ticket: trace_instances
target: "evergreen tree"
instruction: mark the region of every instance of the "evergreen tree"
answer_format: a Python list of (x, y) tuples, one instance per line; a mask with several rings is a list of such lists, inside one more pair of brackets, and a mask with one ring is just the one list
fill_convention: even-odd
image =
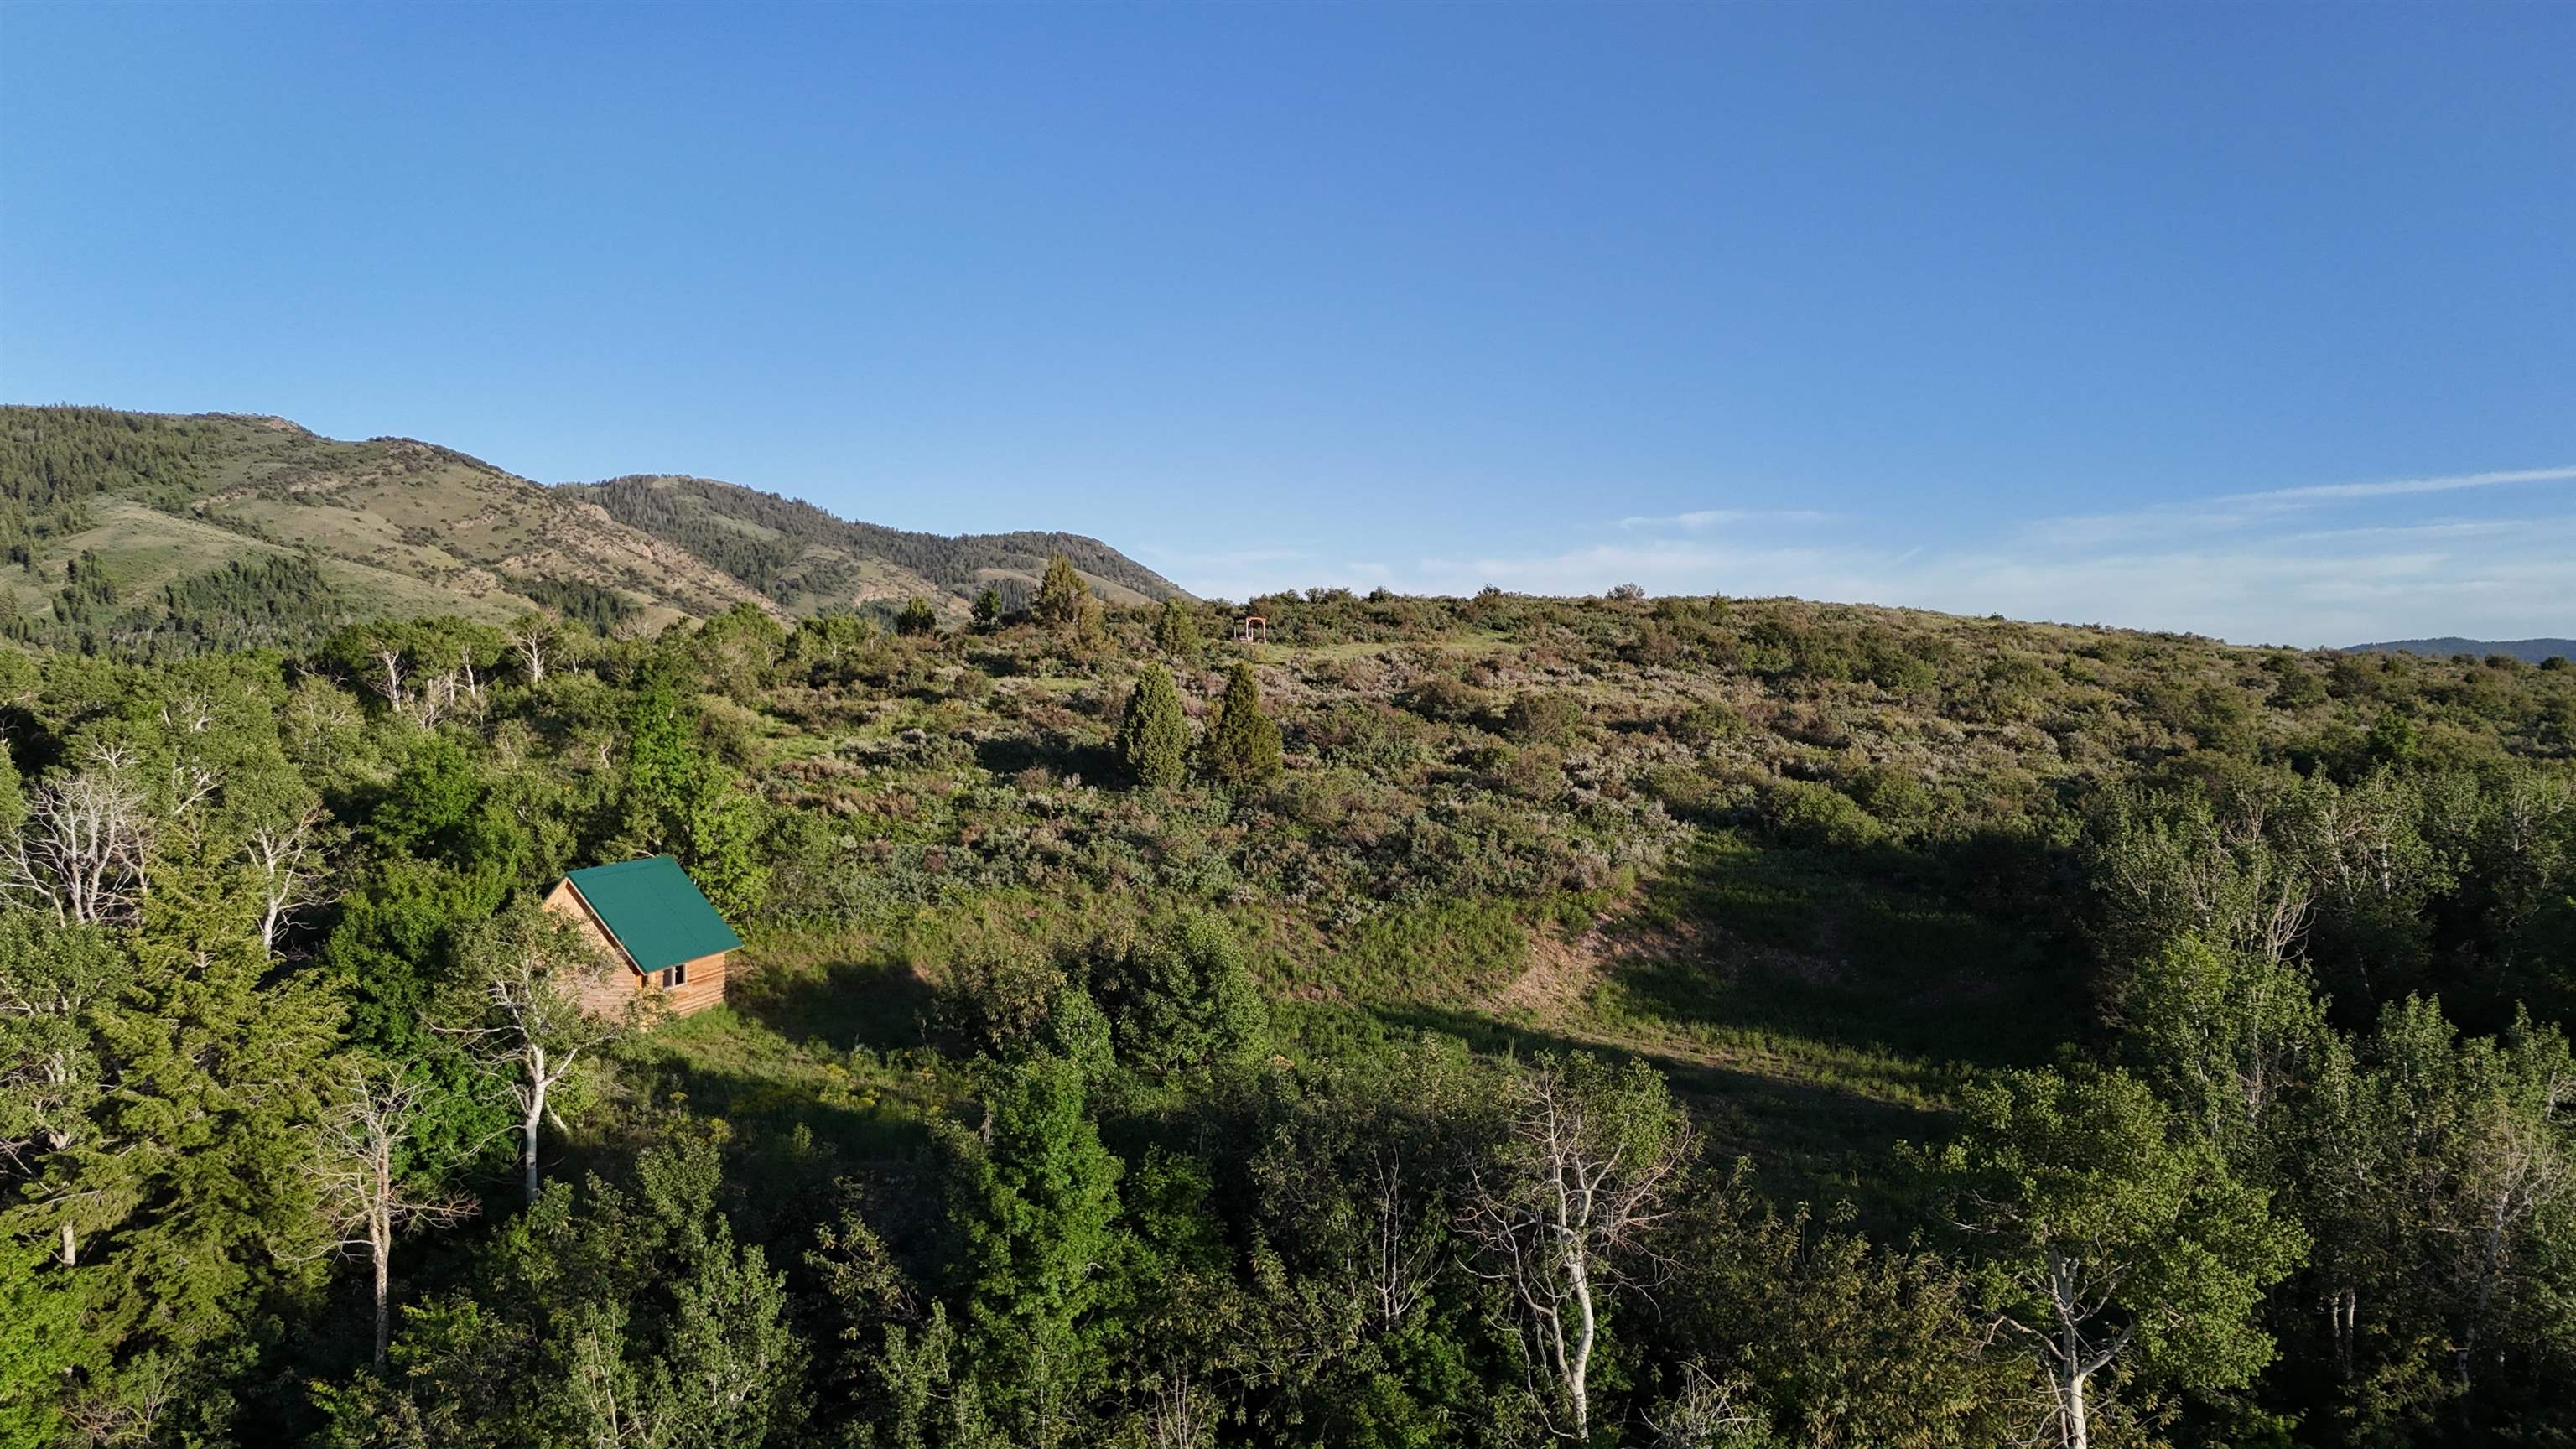
[(43, 1246), (0, 1235), (0, 1449), (49, 1449), (59, 1443), (60, 1407), (68, 1374), (94, 1357), (94, 1347), (81, 1327), (81, 1283), (69, 1270), (49, 1265)]
[(79, 626), (103, 621), (114, 609), (119, 595), (95, 551), (86, 549), (65, 565), (66, 584), (56, 595), (55, 610), (58, 619), (66, 625)]
[(473, 757), (452, 736), (437, 734), (422, 737), (402, 770), (394, 777), (369, 824), (369, 835), (383, 850), (443, 864), (495, 881), (513, 878), (529, 850), (525, 826), (493, 797)]
[(1114, 744), (1129, 780), (1140, 789), (1163, 790), (1179, 785), (1186, 775), (1189, 734), (1172, 672), (1160, 665), (1148, 665), (1142, 670), (1128, 700)]
[(311, 974), (275, 978), (257, 942), (254, 903), (223, 890), (231, 871), (182, 830), (164, 846), (134, 950), (133, 972), (123, 990), (90, 1012), (113, 1083), (87, 1140), (54, 1157), (43, 1195), (103, 1229), (85, 1255), (100, 1267), (93, 1324), (113, 1339), (136, 1334), (182, 1345), (230, 1329), (247, 1303), (284, 1277), (314, 1276), (318, 1263), (291, 1271), (277, 1250), (310, 1240), (314, 1197), (308, 1169), (324, 1067), (339, 1039), (341, 1002)]
[(386, 860), (340, 903), (339, 919), (319, 953), (322, 967), (347, 998), (347, 1043), (382, 1060), (403, 1062), (423, 1087), (422, 1111), (415, 1129), (420, 1155), (437, 1160), (498, 1159), (506, 1153), (511, 1118), (460, 1035), (440, 1029), (441, 995), (461, 973), (460, 944), (504, 906), (511, 887), (505, 879), (413, 859)]
[(681, 802), (680, 820), (685, 848), (681, 857), (691, 876), (718, 911), (734, 921), (747, 921), (758, 912), (768, 895), (769, 869), (758, 857), (758, 838), (762, 815), (761, 802), (737, 772), (709, 761), (695, 776)]
[(26, 801), (22, 778), (11, 756), (11, 752), (5, 738), (0, 738), (0, 832), (14, 831), (26, 817)]
[(926, 636), (935, 632), (937, 627), (937, 615), (926, 598), (916, 595), (909, 598), (896, 618), (895, 629), (898, 634), (909, 636)]
[(1115, 1259), (1120, 1164), (1104, 1147), (1086, 1111), (1081, 1072), (1069, 1062), (1038, 1056), (988, 1071), (984, 1133), (952, 1129), (946, 1135), (956, 1163), (953, 1190), (970, 1359), (1017, 1443), (1052, 1447), (1074, 1439), (1083, 1409), (1101, 1386), (1106, 1364), (1106, 1313), (1117, 1289), (1102, 1268)]
[(1050, 556), (1038, 593), (1031, 608), (1040, 622), (1059, 629), (1074, 629), (1081, 624), (1085, 607), (1090, 601), (1090, 593), (1087, 585), (1064, 554)]
[(1194, 611), (1180, 598), (1165, 599), (1155, 630), (1155, 646), (1178, 667), (1195, 670), (1204, 656), (1205, 643)]
[(972, 619), (978, 629), (990, 629), (998, 623), (1004, 610), (1003, 600), (999, 590), (988, 584), (979, 590), (972, 603)]
[(1277, 725), (1261, 709), (1259, 686), (1249, 663), (1235, 664), (1215, 718), (1206, 734), (1203, 749), (1207, 768), (1219, 781), (1238, 787), (1258, 784), (1276, 776), (1282, 769), (1282, 739)]

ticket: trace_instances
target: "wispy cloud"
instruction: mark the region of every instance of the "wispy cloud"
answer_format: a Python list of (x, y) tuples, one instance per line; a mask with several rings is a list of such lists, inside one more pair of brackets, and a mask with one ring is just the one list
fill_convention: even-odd
[(2411, 479), (2307, 486), (2225, 495), (2228, 501), (2256, 502), (2261, 501), (2287, 502), (2349, 500), (2412, 494), (2438, 493), (2519, 484), (2576, 481), (2576, 464), (2536, 469), (2482, 472)]
[(2576, 482), (2576, 465), (2535, 469), (2479, 472), (2400, 480), (2305, 486), (2228, 494), (2131, 510), (2040, 519), (2023, 526), (2030, 540), (2058, 548), (2141, 546), (2156, 539), (2205, 540), (2222, 534), (2283, 529), (2288, 516), (2399, 496), (2442, 494), (2520, 484)]
[(1728, 508), (1699, 510), (1660, 516), (1637, 515), (1619, 519), (1619, 527), (1625, 530), (1679, 529), (1689, 531), (1736, 525), (1767, 523), (1807, 524), (1831, 521), (1839, 515), (1824, 511), (1797, 509), (1749, 509)]

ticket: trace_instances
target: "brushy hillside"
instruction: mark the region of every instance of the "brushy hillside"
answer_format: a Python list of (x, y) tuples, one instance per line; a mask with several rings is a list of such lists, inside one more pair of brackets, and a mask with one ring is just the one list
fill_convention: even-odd
[[(306, 644), (351, 619), (450, 613), (495, 623), (541, 606), (615, 627), (648, 628), (752, 600), (792, 618), (832, 609), (892, 611), (917, 594), (954, 623), (966, 620), (972, 596), (989, 584), (1015, 602), (1032, 588), (1050, 553), (1068, 554), (1107, 598), (1131, 603), (1175, 594), (1171, 584), (1094, 540), (1045, 533), (952, 538), (845, 523), (808, 506), (708, 480), (638, 480), (551, 489), (434, 444), (390, 438), (351, 442), (322, 438), (282, 419), (220, 415), (173, 417), (85, 408), (2, 407), (0, 420), (0, 625), (26, 637), (162, 653), (266, 643)], [(240, 593), (238, 568), (293, 569), (296, 587), (280, 602)]]
[[(1059, 595), (983, 628), (891, 634), (844, 615), (782, 624), (750, 604), (648, 635), (454, 620), (353, 626), (309, 649), (154, 662), (0, 646), (0, 1068), (28, 1089), (0, 1102), (0, 1322), (36, 1325), (0, 1358), (0, 1407), (109, 1441), (438, 1447), (558, 1444), (1944, 1446), (2105, 1446), (2557, 1444), (2576, 1417), (2576, 1064), (2576, 671), (2513, 662), (2227, 648), (2205, 640), (1767, 600), (1413, 599), (1325, 591), (1257, 600), (1274, 640), (1237, 647), (1215, 605), (1090, 609)], [(725, 1008), (592, 1044), (597, 1025), (528, 1009), (581, 967), (526, 904), (567, 868), (652, 850), (675, 853), (745, 935)], [(380, 1181), (408, 1213), (382, 1234), (353, 1212)], [(529, 1108), (534, 1037), (562, 1076)]]

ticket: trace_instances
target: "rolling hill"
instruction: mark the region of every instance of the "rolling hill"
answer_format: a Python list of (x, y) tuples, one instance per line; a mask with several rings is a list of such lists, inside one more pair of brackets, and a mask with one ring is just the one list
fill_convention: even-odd
[(946, 616), (963, 619), (973, 594), (990, 584), (1013, 603), (1035, 587), (1050, 553), (1064, 552), (1106, 600), (1133, 603), (1178, 594), (1170, 582), (1094, 539), (1043, 531), (950, 537), (847, 522), (805, 503), (709, 479), (654, 476), (548, 487), (448, 448), (405, 438), (331, 440), (281, 418), (223, 414), (172, 416), (93, 408), (0, 406), (0, 621), (145, 633), (166, 625), (184, 601), (214, 599), (256, 615), (288, 579), (314, 625), (339, 617), (449, 613), (496, 621), (543, 603), (569, 613), (649, 627), (749, 600), (789, 617), (926, 596)]
[(2441, 637), (2362, 644), (2348, 647), (2344, 652), (2361, 653), (2402, 653), (2441, 656), (2500, 654), (2535, 664), (2554, 658), (2576, 658), (2576, 640), (2561, 638), (2539, 638), (2511, 641), (2484, 641), (2455, 637)]

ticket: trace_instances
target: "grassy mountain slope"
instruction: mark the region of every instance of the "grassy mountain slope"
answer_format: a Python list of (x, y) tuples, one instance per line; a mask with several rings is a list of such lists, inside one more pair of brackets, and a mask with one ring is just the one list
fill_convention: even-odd
[(172, 627), (175, 586), (212, 579), (234, 564), (297, 558), (316, 578), (307, 624), (320, 628), (341, 618), (449, 613), (496, 621), (545, 601), (605, 608), (649, 626), (754, 600), (788, 616), (923, 593), (962, 618), (976, 589), (991, 581), (1011, 596), (1032, 586), (1049, 552), (1066, 551), (1112, 601), (1131, 602), (1176, 593), (1169, 583), (1096, 541), (1056, 533), (947, 538), (847, 523), (806, 505), (703, 479), (629, 479), (603, 485), (546, 487), (455, 451), (408, 439), (331, 440), (282, 419), (223, 415), (179, 417), (68, 407), (0, 407), (0, 560), (0, 616), (139, 639)]
[(1131, 605), (1179, 593), (1170, 582), (1094, 539), (1055, 531), (949, 537), (845, 521), (804, 502), (707, 479), (669, 476), (631, 476), (569, 490), (627, 524), (677, 543), (802, 615), (833, 601), (878, 600), (897, 602), (918, 593), (960, 614), (973, 593), (991, 584), (1013, 605), (1035, 590), (1050, 554), (1064, 553), (1106, 602)]

